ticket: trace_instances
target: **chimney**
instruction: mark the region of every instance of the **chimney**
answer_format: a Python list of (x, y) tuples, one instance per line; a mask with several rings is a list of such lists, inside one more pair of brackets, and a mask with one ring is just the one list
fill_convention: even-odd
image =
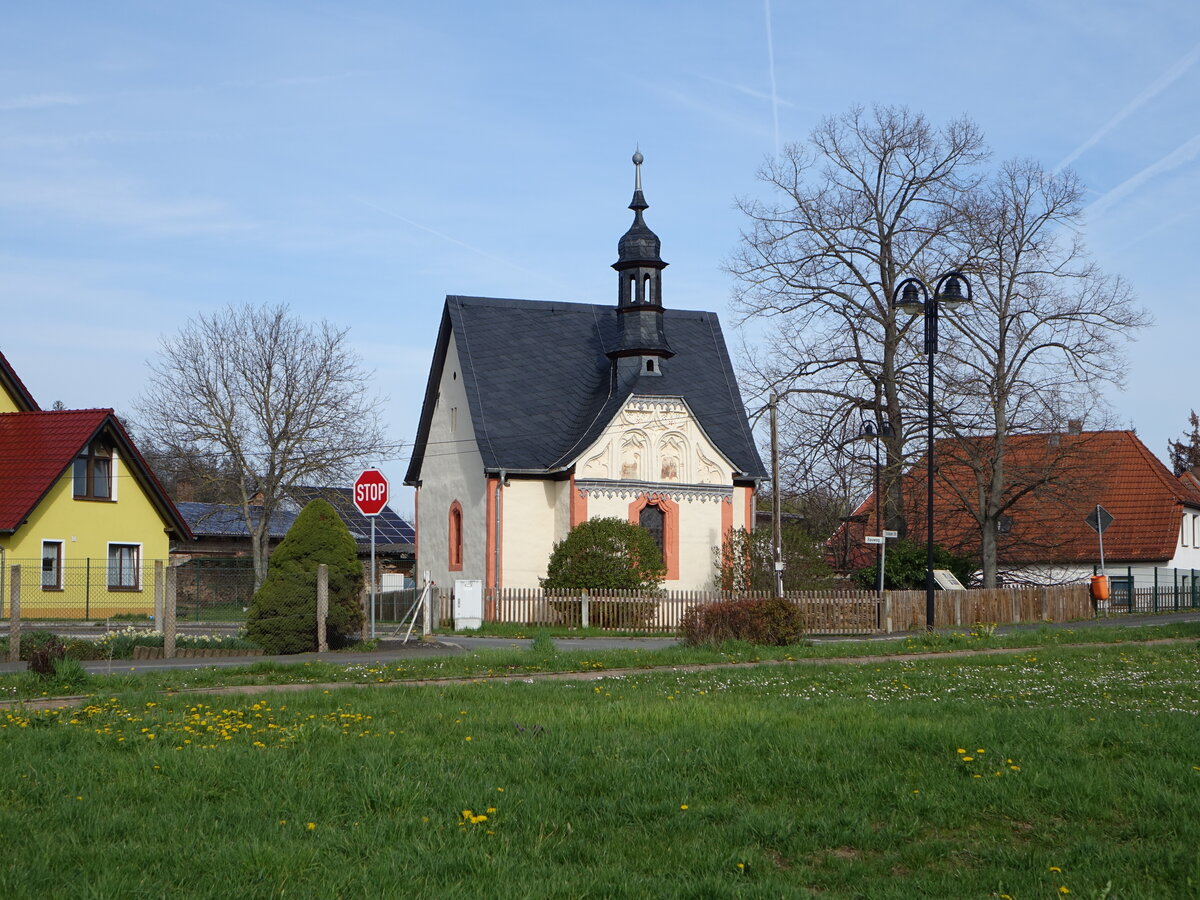
[(1068, 422), (1068, 433), (1074, 435), (1078, 435), (1082, 433), (1083, 423), (1082, 419), (1070, 419)]

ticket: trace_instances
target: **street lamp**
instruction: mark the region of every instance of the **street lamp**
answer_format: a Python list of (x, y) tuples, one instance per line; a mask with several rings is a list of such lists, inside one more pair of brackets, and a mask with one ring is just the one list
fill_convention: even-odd
[[(913, 315), (924, 315), (924, 350), (927, 360), (927, 554), (926, 581), (926, 626), (931, 632), (934, 628), (935, 611), (934, 594), (934, 436), (933, 413), (934, 358), (938, 349), (938, 321), (939, 305), (951, 310), (972, 300), (970, 283), (960, 271), (951, 271), (938, 277), (931, 296), (928, 285), (919, 278), (911, 277), (903, 280), (897, 285), (892, 297), (892, 306)], [(966, 296), (962, 290), (962, 285), (966, 285)]]
[(884, 582), (883, 566), (884, 562), (884, 546), (882, 542), (885, 538), (882, 525), (882, 504), (880, 480), (880, 438), (892, 436), (894, 432), (890, 420), (882, 419), (878, 424), (864, 419), (861, 426), (860, 438), (874, 443), (875, 466), (874, 471), (874, 494), (876, 509), (876, 530), (881, 539), (881, 543), (877, 552), (877, 570), (878, 592), (882, 596)]

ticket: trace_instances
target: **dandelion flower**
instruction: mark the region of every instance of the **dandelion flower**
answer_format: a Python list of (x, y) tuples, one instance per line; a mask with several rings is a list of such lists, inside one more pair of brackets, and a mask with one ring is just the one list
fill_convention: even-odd
[(469, 742), (472, 741), (472, 737), (468, 735), (468, 736), (465, 737), (465, 741)]
[(970, 756), (964, 756), (963, 758), (962, 756), (962, 761), (967, 762), (973, 761), (974, 758)]
[(1061, 868), (1057, 866), (1050, 866), (1048, 871), (1052, 872), (1061, 873)]
[(1071, 893), (1068, 887), (1064, 885), (1060, 885), (1058, 889), (1059, 893), (1065, 895)]
[(965, 754), (966, 752), (967, 751), (963, 748), (958, 748), (956, 752), (959, 754)]
[(681, 810), (686, 810), (689, 808), (687, 804), (682, 804), (680, 807)]
[(306, 829), (309, 831), (314, 831), (316, 828), (316, 824), (313, 822), (306, 822)]

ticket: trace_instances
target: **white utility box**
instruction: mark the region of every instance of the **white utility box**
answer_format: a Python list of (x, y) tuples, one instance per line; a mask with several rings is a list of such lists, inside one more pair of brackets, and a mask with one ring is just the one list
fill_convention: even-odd
[(482, 580), (455, 580), (454, 588), (453, 616), (455, 629), (477, 629), (481, 627), (483, 620), (483, 593)]

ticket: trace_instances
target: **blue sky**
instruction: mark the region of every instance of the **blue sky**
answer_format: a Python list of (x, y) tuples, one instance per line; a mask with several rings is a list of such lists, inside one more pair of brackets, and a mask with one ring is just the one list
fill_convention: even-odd
[[(132, 409), (160, 336), (229, 301), (288, 302), (298, 314), (344, 325), (378, 381), (394, 436), (412, 441), (443, 298), (449, 293), (597, 302), (614, 302), (616, 242), (630, 222), (631, 152), (641, 145), (649, 223), (663, 240), (665, 303), (721, 312), (731, 346), (741, 339), (728, 308), (731, 282), (720, 266), (739, 240), (734, 198), (761, 193), (754, 172), (767, 156), (853, 104), (904, 103), (939, 124), (964, 113), (980, 123), (997, 157), (1032, 156), (1050, 167), (1071, 163), (1092, 190), (1085, 238), (1104, 269), (1127, 277), (1157, 322), (1131, 346), (1129, 389), (1110, 398), (1122, 424), (1132, 424), (1159, 457), (1199, 402), (1192, 379), (1200, 205), (1200, 4), (1185, 2), (763, 2), (305, 2), (114, 3), (19, 4), (6, 9), (0, 37), (0, 297), (5, 311), (0, 346), (40, 402)], [(406, 461), (380, 461), (398, 490)], [(397, 510), (412, 509), (408, 493), (395, 490)]]

